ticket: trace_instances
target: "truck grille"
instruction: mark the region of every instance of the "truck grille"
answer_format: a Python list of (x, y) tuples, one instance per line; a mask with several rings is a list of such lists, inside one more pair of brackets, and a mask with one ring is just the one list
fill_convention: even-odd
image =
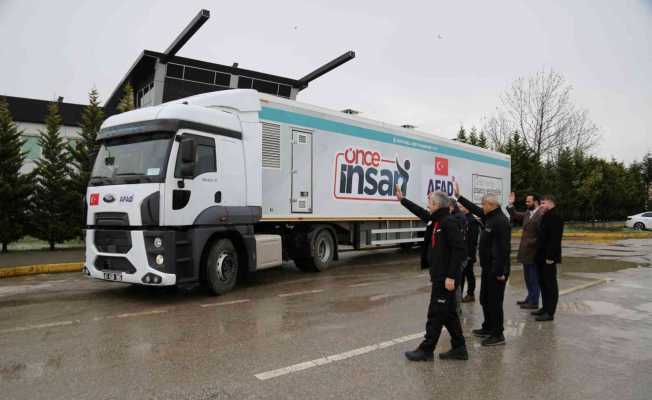
[(98, 251), (108, 253), (116, 253), (123, 254), (128, 252), (132, 247), (130, 231), (122, 230), (96, 230), (94, 234), (94, 244)]
[(95, 214), (95, 225), (110, 226), (129, 226), (129, 219), (127, 213), (115, 212), (102, 212)]
[(102, 271), (117, 271), (124, 272), (128, 274), (132, 274), (136, 272), (136, 268), (124, 257), (98, 256), (95, 261), (95, 268)]

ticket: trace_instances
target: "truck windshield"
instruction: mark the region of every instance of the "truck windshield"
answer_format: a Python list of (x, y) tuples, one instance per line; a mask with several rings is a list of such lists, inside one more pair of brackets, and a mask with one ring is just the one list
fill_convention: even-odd
[(92, 172), (90, 182), (90, 186), (152, 182), (163, 182), (166, 163), (168, 159), (172, 137), (171, 133), (150, 133), (143, 135), (116, 138), (103, 141), (99, 150)]

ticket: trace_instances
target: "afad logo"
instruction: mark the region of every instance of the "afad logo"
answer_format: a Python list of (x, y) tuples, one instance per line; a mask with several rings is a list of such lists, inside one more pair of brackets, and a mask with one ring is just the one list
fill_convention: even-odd
[(337, 199), (383, 201), (397, 201), (395, 194), (395, 185), (400, 185), (402, 193), (407, 194), (407, 184), (409, 180), (409, 171), (411, 164), (409, 160), (404, 160), (402, 164), (396, 155), (393, 160), (384, 158), (379, 151), (351, 147), (342, 152), (337, 153), (335, 157), (335, 167), (333, 195)]
[(447, 158), (439, 157), (435, 157), (434, 166), (434, 173), (436, 176), (436, 178), (430, 178), (428, 184), (427, 193), (429, 194), (434, 191), (439, 191), (447, 193), (448, 197), (453, 195), (453, 184), (455, 180), (454, 176), (450, 178), (447, 176), (449, 175), (448, 160)]

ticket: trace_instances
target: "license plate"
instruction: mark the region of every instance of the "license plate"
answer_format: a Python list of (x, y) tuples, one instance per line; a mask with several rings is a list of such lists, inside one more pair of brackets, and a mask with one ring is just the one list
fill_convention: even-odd
[(122, 272), (103, 272), (103, 276), (105, 280), (117, 281), (121, 281), (123, 280), (123, 276)]

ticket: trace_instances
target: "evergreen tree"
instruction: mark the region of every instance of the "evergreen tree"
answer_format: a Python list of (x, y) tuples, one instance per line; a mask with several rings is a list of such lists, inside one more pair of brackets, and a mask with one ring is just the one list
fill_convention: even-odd
[(27, 199), (31, 189), (30, 175), (19, 174), (27, 153), (22, 150), (24, 142), (21, 138), (22, 133), (17, 127), (13, 120), (5, 98), (0, 98), (0, 242), (2, 246), (1, 252), (5, 254), (9, 243), (16, 241), (24, 235), (27, 223), (27, 212), (28, 204)]
[(468, 138), (467, 140), (466, 132), (463, 126), (464, 125), (461, 125), (457, 135), (457, 141), (465, 143), (467, 143)]
[(133, 88), (128, 81), (123, 88), (123, 96), (118, 103), (116, 110), (120, 113), (128, 111), (135, 109), (134, 97), (134, 93)]
[(488, 148), (488, 143), (486, 135), (485, 136), (484, 131), (481, 131), (479, 136), (477, 145), (480, 147), (485, 148), (485, 149)]
[(31, 203), (31, 232), (37, 238), (48, 242), (52, 251), (56, 244), (74, 237), (79, 221), (74, 220), (74, 208), (70, 206), (71, 202), (77, 200), (70, 179), (70, 164), (71, 158), (66, 149), (66, 145), (59, 132), (62, 121), (57, 103), (52, 103), (48, 108), (48, 112), (45, 120), (46, 130), (40, 132), (39, 143), (42, 150), (42, 158), (36, 161), (36, 167), (34, 171), (35, 188)]
[[(89, 93), (89, 103), (82, 112), (81, 117), (81, 130), (79, 139), (68, 146), (68, 151), (71, 156), (74, 168), (71, 172), (71, 182), (76, 198), (74, 203), (75, 211), (75, 220), (80, 221), (81, 226), (86, 222), (82, 221), (83, 215), (83, 204), (88, 183), (91, 175), (93, 158), (99, 148), (96, 138), (104, 118), (104, 113), (100, 105), (98, 97), (98, 93), (96, 89), (92, 89)], [(76, 232), (81, 235), (81, 229)]]
[(475, 127), (472, 127), (470, 133), (467, 143), (471, 144), (472, 145), (478, 145), (479, 138), (478, 137), (477, 131)]

